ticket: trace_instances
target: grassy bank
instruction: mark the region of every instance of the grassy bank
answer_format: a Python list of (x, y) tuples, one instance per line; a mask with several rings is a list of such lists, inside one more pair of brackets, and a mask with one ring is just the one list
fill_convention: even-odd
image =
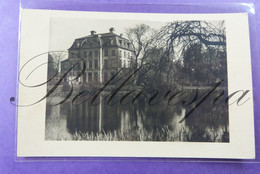
[(208, 131), (202, 130), (188, 130), (183, 128), (178, 131), (174, 131), (170, 130), (166, 125), (164, 127), (156, 129), (146, 129), (124, 130), (117, 130), (105, 132), (104, 130), (96, 133), (92, 132), (80, 132), (70, 133), (66, 130), (59, 127), (51, 127), (46, 129), (45, 140), (60, 140), (93, 141), (171, 141), (194, 142), (228, 142), (229, 138), (227, 132), (217, 132), (206, 130)]
[(198, 133), (192, 133), (189, 131), (181, 130), (176, 133), (166, 128), (160, 128), (162, 129), (151, 130), (139, 129), (141, 130), (136, 130), (118, 131), (118, 130), (106, 132), (104, 131), (96, 133), (90, 132), (92, 133), (83, 133), (79, 132), (72, 134), (72, 140), (80, 140), (101, 141), (170, 141), (203, 142), (217, 142), (228, 141), (228, 139), (224, 137), (226, 133), (222, 133), (218, 134), (207, 131), (206, 132), (202, 134)]

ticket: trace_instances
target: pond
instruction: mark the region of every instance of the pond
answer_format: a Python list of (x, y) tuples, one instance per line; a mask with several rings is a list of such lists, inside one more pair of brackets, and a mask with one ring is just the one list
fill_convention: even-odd
[(196, 142), (229, 142), (229, 131), (228, 106), (224, 105), (213, 106), (211, 97), (205, 101), (197, 108), (192, 113), (187, 119), (180, 123), (179, 121), (193, 108), (195, 104), (193, 104), (186, 106), (181, 104), (177, 105), (170, 105), (165, 101), (150, 106), (147, 102), (139, 102), (122, 105), (119, 102), (111, 106), (107, 104), (107, 102), (100, 97), (100, 104), (93, 106), (90, 100), (82, 104), (76, 105), (71, 102), (67, 102), (57, 106), (47, 105), (46, 110), (45, 140), (65, 140), (116, 141), (173, 141)]

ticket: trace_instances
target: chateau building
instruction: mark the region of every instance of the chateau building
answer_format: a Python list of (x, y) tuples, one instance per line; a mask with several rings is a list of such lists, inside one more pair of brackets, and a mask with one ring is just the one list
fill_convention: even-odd
[(81, 71), (83, 67), (83, 62), (77, 63), (80, 59), (84, 59), (86, 67), (86, 70), (82, 76), (78, 79), (78, 83), (82, 83), (86, 84), (91, 83), (103, 83), (107, 81), (119, 70), (123, 67), (129, 67), (132, 59), (131, 58), (133, 55), (133, 50), (129, 41), (129, 40), (123, 37), (122, 34), (118, 35), (114, 33), (114, 28), (110, 28), (108, 33), (102, 33), (97, 35), (95, 31), (91, 31), (89, 36), (76, 39), (72, 45), (68, 50), (69, 55), (67, 59), (61, 62), (61, 73), (67, 72), (72, 66), (76, 64), (76, 65), (67, 77), (68, 78), (73, 78), (77, 76)]

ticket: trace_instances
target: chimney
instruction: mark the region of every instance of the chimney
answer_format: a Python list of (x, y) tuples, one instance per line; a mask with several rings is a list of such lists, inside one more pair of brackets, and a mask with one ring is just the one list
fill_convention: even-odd
[(115, 31), (113, 27), (112, 27), (109, 29), (110, 33), (114, 33), (112, 32)]
[(120, 36), (121, 37), (124, 35), (121, 33)]
[(92, 36), (97, 32), (93, 30), (92, 29), (91, 34)]

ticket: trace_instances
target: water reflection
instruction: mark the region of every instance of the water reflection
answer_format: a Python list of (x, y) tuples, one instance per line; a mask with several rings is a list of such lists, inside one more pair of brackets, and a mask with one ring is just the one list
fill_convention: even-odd
[(134, 104), (130, 104), (123, 106), (118, 103), (112, 106), (110, 106), (103, 102), (101, 104), (94, 106), (89, 101), (79, 105), (74, 105), (70, 102), (65, 103), (57, 106), (47, 106), (46, 123), (46, 140), (113, 140), (136, 141), (183, 141), (206, 142), (210, 141), (227, 142), (229, 141), (228, 121), (228, 110), (227, 106), (213, 106), (210, 102), (206, 101), (199, 107), (182, 123), (178, 123), (193, 106), (184, 106), (180, 105), (170, 106), (166, 103), (162, 103), (150, 106), (150, 105), (144, 103)]

